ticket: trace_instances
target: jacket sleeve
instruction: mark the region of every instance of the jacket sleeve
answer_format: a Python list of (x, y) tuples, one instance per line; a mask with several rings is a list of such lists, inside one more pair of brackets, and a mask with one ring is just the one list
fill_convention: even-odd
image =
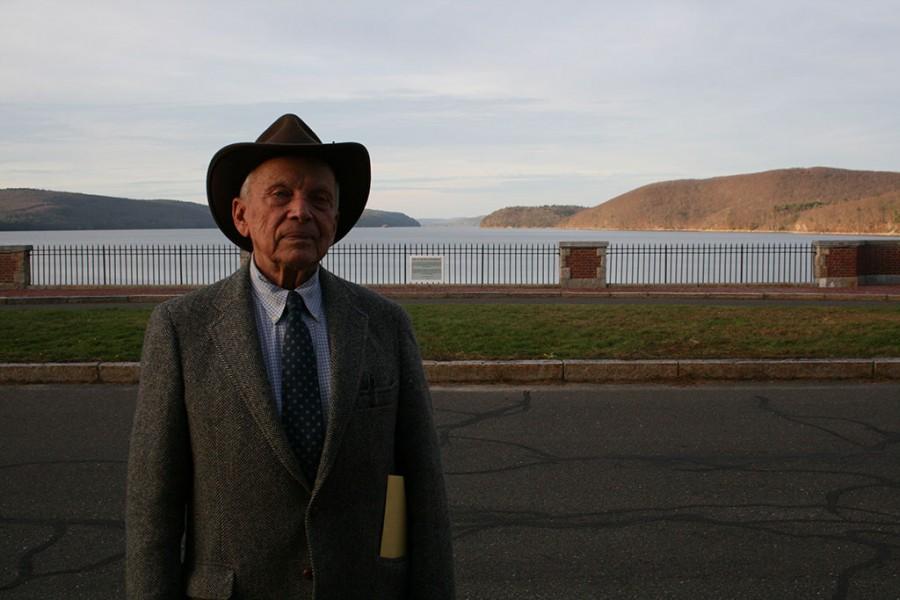
[(166, 306), (162, 304), (153, 311), (146, 330), (142, 354), (140, 383), (129, 452), (126, 503), (126, 586), (128, 599), (176, 598), (184, 595), (181, 555), (181, 546), (185, 523), (185, 508), (190, 489), (191, 463), (187, 419), (184, 403), (181, 364), (177, 335)]
[(435, 600), (455, 598), (452, 544), (448, 506), (439, 443), (433, 420), (431, 399), (418, 347), (408, 318), (404, 311), (402, 315), (399, 353), (401, 366), (396, 447), (403, 467), (407, 499), (409, 573), (408, 571), (409, 598)]

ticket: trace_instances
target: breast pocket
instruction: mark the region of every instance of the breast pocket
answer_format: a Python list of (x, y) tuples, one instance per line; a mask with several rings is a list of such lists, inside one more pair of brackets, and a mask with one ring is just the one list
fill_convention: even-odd
[(364, 373), (358, 395), (357, 408), (362, 410), (376, 408), (391, 406), (397, 403), (398, 388), (398, 384), (397, 380), (380, 380), (373, 375)]

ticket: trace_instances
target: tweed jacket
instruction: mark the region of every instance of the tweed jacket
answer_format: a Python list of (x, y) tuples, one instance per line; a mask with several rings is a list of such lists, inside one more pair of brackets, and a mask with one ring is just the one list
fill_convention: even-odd
[[(129, 599), (172, 598), (326, 599), (453, 598), (454, 582), (447, 502), (429, 394), (416, 342), (406, 314), (398, 305), (320, 269), (320, 276), (332, 350), (332, 403), (317, 481), (307, 481), (281, 427), (259, 347), (247, 266), (214, 285), (158, 305), (152, 315), (145, 334), (140, 385), (129, 454), (126, 517), (126, 582)], [(388, 473), (404, 475), (407, 501), (407, 553), (405, 558), (386, 559), (379, 556)]]

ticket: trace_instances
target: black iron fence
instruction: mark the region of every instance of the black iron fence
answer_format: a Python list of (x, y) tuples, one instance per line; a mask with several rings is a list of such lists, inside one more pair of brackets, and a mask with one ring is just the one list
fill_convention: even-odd
[[(557, 244), (354, 244), (340, 243), (331, 248), (322, 263), (330, 271), (353, 282), (367, 285), (421, 283), (475, 285), (550, 285), (558, 283), (559, 251)], [(224, 245), (159, 246), (35, 246), (30, 257), (31, 284), (41, 286), (197, 285), (209, 284), (234, 272), (240, 266), (240, 252), (237, 247)]]
[(661, 245), (629, 244), (609, 245), (607, 252), (606, 280), (609, 285), (673, 284), (809, 284), (814, 282), (814, 262), (815, 250), (811, 244), (762, 243), (758, 244), (665, 244)]
[[(340, 243), (331, 248), (322, 264), (331, 271), (353, 282), (368, 285), (398, 285), (420, 283), (463, 285), (558, 285), (560, 253), (558, 244), (360, 244)], [(811, 244), (612, 244), (607, 249), (606, 281), (609, 285), (712, 284), (808, 284), (814, 281), (813, 263), (814, 250)], [(35, 246), (30, 255), (31, 286), (205, 285), (229, 275), (240, 266), (240, 250), (232, 245), (167, 245), (121, 246)]]
[(425, 283), (460, 285), (556, 285), (559, 280), (559, 246), (554, 243), (541, 244), (338, 244), (333, 247), (323, 261), (323, 265), (335, 274), (354, 282), (367, 285)]
[(218, 245), (156, 245), (142, 246), (120, 245), (101, 245), (97, 246), (35, 246), (30, 253), (31, 284), (41, 286), (56, 286), (203, 285), (216, 281), (234, 272), (240, 266), (240, 251), (236, 246)]

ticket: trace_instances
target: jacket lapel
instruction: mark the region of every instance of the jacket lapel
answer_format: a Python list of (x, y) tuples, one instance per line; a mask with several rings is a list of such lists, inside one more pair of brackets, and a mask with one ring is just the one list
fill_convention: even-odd
[(246, 265), (227, 280), (216, 300), (214, 309), (219, 313), (210, 321), (209, 334), (218, 349), (223, 369), (229, 378), (232, 388), (238, 391), (250, 414), (278, 459), (293, 476), (311, 492), (312, 486), (306, 479), (282, 429), (261, 353), (249, 276), (249, 269)]
[(336, 459), (346, 427), (354, 412), (358, 393), (368, 330), (368, 316), (356, 307), (352, 291), (338, 279), (321, 267), (320, 278), (331, 346), (332, 371), (332, 393), (330, 414), (319, 472), (317, 489), (328, 475)]

